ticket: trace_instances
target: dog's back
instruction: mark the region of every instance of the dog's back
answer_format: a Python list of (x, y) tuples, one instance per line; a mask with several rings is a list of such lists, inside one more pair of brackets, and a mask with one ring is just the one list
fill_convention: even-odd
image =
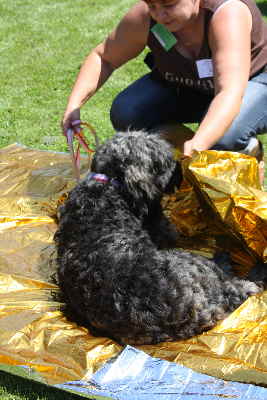
[(168, 236), (167, 228), (161, 231), (163, 216), (160, 203), (163, 193), (175, 187), (178, 170), (168, 144), (158, 137), (147, 135), (143, 132), (134, 132), (127, 134), (117, 134), (99, 150), (95, 156), (92, 164), (94, 175), (90, 175), (74, 188), (62, 209), (58, 230), (55, 237), (58, 250), (58, 281), (68, 312), (72, 319), (90, 329), (93, 333), (105, 334), (121, 342), (135, 344), (154, 343), (190, 337), (212, 327), (215, 323), (241, 304), (249, 295), (258, 293), (261, 289), (254, 283), (227, 276), (213, 262), (192, 254), (175, 250), (161, 251), (156, 240), (157, 233)]

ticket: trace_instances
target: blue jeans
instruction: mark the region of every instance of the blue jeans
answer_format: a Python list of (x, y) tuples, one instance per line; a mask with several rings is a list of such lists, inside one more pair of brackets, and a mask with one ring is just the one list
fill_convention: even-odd
[[(122, 131), (129, 129), (138, 129), (152, 130), (161, 124), (174, 122), (181, 123), (199, 123), (203, 118), (213, 97), (196, 91), (190, 88), (181, 88), (177, 89), (152, 79), (150, 72), (133, 83), (119, 94), (114, 100), (111, 108), (110, 115), (111, 121), (115, 130)], [(222, 138), (214, 145), (213, 149), (219, 150), (240, 151), (246, 148), (250, 139), (258, 134), (267, 132), (267, 73), (261, 73), (249, 80), (242, 102), (240, 112)]]

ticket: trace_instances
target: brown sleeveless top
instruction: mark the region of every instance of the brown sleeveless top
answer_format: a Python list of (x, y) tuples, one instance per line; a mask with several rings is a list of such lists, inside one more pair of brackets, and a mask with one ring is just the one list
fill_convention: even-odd
[[(212, 56), (208, 41), (208, 32), (209, 22), (213, 14), (218, 8), (221, 5), (227, 1), (233, 0), (203, 0), (202, 7), (205, 11), (205, 28), (204, 37), (200, 52), (197, 59), (190, 59), (185, 57), (181, 54), (173, 47), (168, 51), (165, 50), (158, 40), (150, 30), (147, 45), (152, 50), (154, 64), (153, 73), (154, 77), (179, 87), (180, 86), (190, 87), (207, 94), (213, 94), (214, 88), (212, 73), (206, 73), (207, 64), (212, 64), (211, 60)], [(251, 63), (250, 78), (262, 70), (267, 63), (267, 25), (263, 19), (261, 13), (254, 0), (236, 0), (241, 1), (247, 5), (252, 15), (251, 50)], [(204, 66), (204, 73), (200, 70), (199, 60)], [(150, 29), (157, 23), (152, 18)]]

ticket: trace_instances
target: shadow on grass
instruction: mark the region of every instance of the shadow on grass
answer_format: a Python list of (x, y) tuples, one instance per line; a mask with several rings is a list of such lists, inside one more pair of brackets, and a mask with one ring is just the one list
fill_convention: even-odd
[(84, 398), (78, 395), (67, 392), (38, 382), (30, 381), (20, 377), (16, 376), (0, 371), (0, 387), (8, 393), (0, 393), (0, 398), (4, 399), (6, 394), (7, 398), (12, 395), (24, 398), (28, 400), (37, 400), (35, 399), (44, 400), (80, 400)]

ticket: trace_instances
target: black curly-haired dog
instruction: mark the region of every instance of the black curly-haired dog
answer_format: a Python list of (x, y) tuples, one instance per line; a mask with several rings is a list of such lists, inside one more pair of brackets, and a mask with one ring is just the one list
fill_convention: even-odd
[(121, 343), (146, 344), (188, 338), (212, 327), (252, 295), (262, 291), (261, 286), (253, 282), (228, 275), (212, 261), (188, 252), (163, 248), (174, 247), (175, 241), (174, 229), (165, 218), (161, 208), (161, 198), (164, 193), (174, 190), (175, 185), (179, 185), (181, 172), (178, 164), (174, 161), (170, 145), (156, 134), (150, 135), (143, 132), (116, 133), (95, 153), (92, 164), (92, 172), (71, 191), (65, 204), (61, 210), (58, 230), (55, 235), (58, 253), (58, 282), (66, 308), (65, 312), (71, 319), (89, 328), (93, 334), (107, 335)]

